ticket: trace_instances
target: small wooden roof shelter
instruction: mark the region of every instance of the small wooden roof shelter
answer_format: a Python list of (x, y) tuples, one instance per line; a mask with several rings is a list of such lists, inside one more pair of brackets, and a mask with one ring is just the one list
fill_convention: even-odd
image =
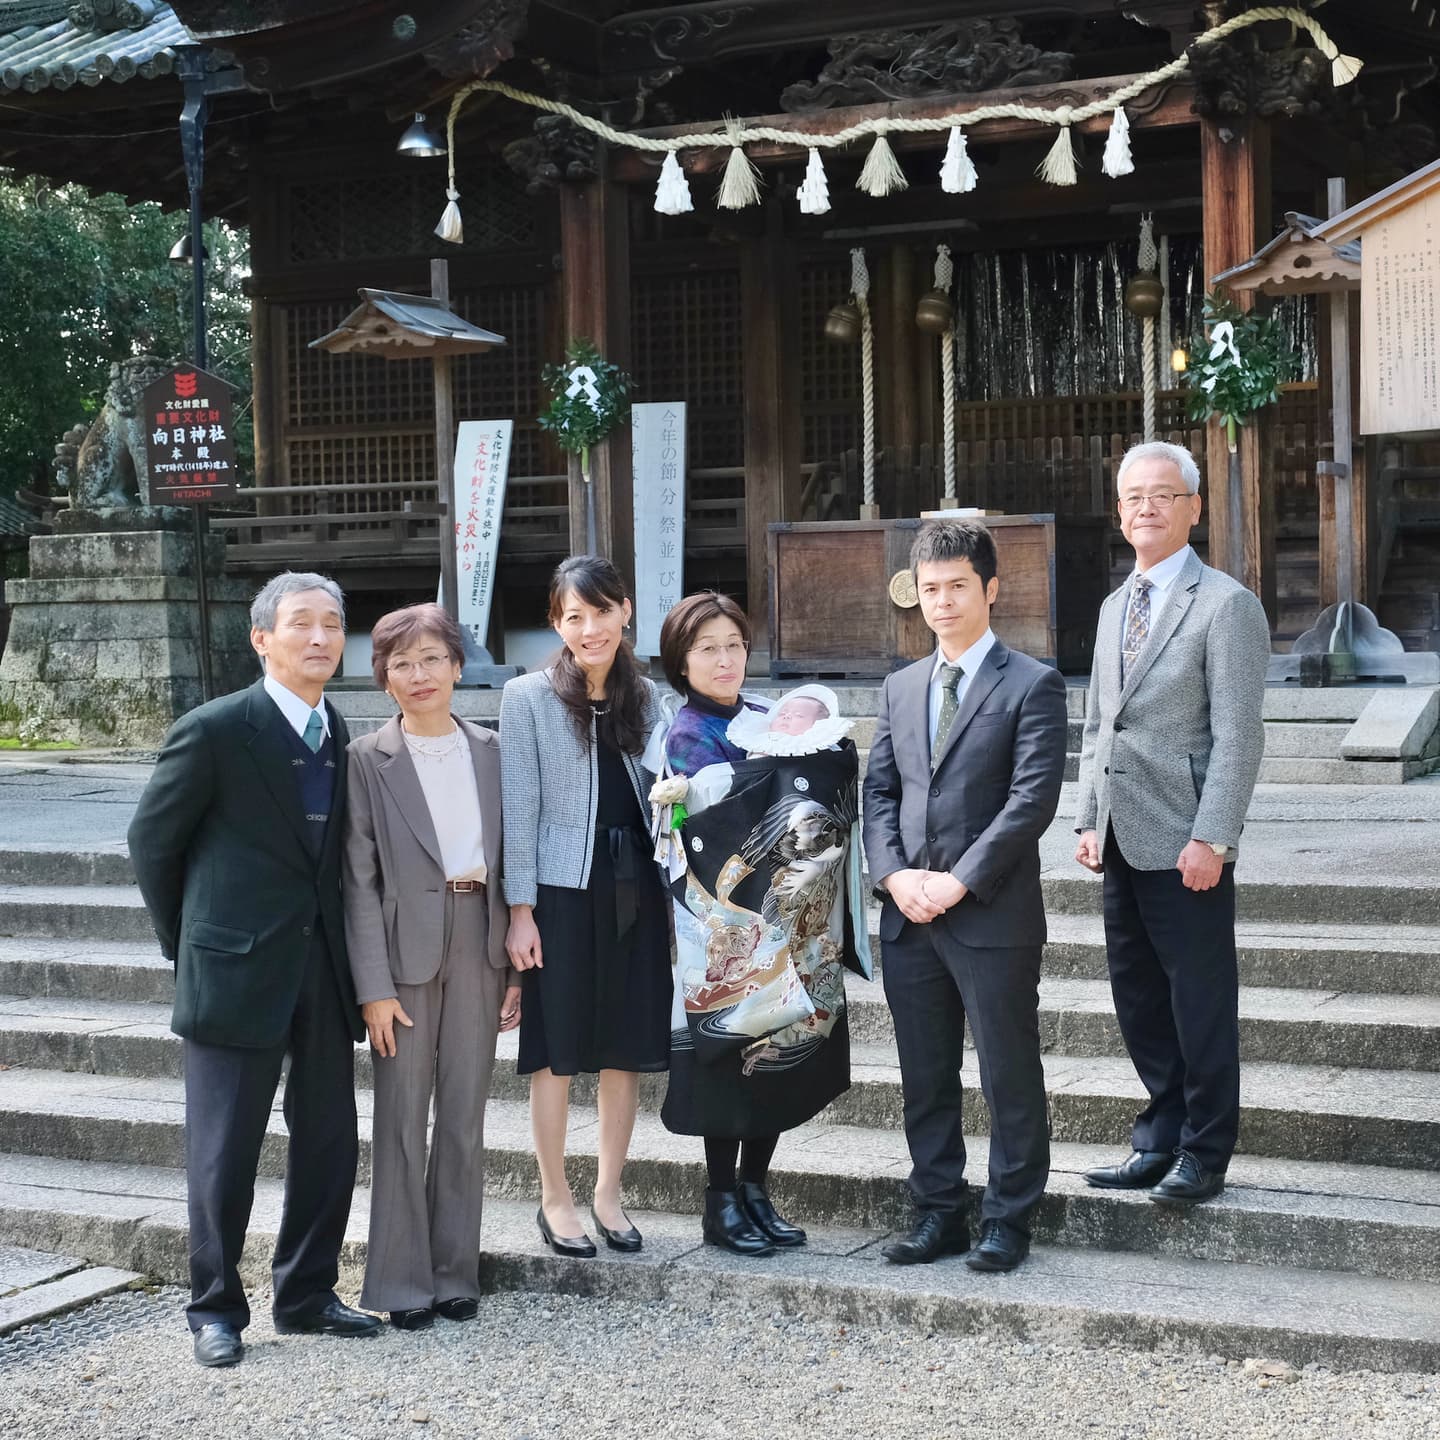
[(1292, 211), (1285, 214), (1285, 226), (1278, 235), (1248, 259), (1212, 277), (1212, 284), (1225, 286), (1236, 292), (1256, 292), (1268, 295), (1328, 293), (1360, 290), (1361, 256), (1359, 240), (1336, 243), (1324, 233), (1332, 223)]
[(362, 287), (363, 303), (345, 317), (334, 330), (310, 342), (310, 348), (336, 353), (357, 352), (394, 360), (484, 353), (507, 343), (503, 336), (474, 325), (454, 313), (439, 298)]

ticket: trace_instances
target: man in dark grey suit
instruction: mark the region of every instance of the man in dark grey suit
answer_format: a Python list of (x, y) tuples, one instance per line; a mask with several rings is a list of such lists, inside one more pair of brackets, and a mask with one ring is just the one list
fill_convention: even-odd
[(1150, 1102), (1135, 1120), (1131, 1155), (1119, 1164), (1091, 1169), (1084, 1178), (1099, 1188), (1145, 1188), (1157, 1203), (1184, 1207), (1219, 1195), (1237, 1136), (1239, 1112), (1238, 990), (1233, 862), (1264, 749), (1262, 701), (1270, 648), (1269, 626), (1259, 599), (1232, 578), (1201, 563), (1188, 541), (1201, 513), (1198, 469), (1188, 450), (1151, 441), (1128, 451), (1116, 475), (1121, 530), (1137, 553), (1132, 577), (1106, 600), (1100, 611), (1080, 766), (1077, 861), (1104, 876), (1104, 911), (1109, 969), (1119, 1026)]
[(378, 1320), (341, 1304), (334, 1292), (358, 1159), (352, 1045), (363, 1036), (346, 954), (340, 891), (347, 733), (342, 719), (322, 696), (344, 647), (343, 597), (335, 583), (320, 575), (285, 573), (266, 584), (251, 607), (252, 643), (265, 664), (265, 676), (250, 689), (212, 701), (185, 715), (172, 727), (128, 831), (130, 857), (164, 954), (177, 969), (172, 1027), (183, 1038), (192, 1301), (187, 1311), (197, 1364), (232, 1365), (243, 1357), (240, 1334), (251, 1316), (238, 1269), (251, 1210), (256, 1171), (283, 1062), (290, 1057), (283, 1107), (290, 1138), (284, 1208), (272, 1265), (276, 1330), (347, 1335), (374, 1333)]
[[(924, 619), (937, 638), (937, 653), (887, 677), (864, 787), (864, 841), (870, 872), (884, 900), (880, 926), (885, 990), (894, 1021), (901, 1072), (906, 1136), (914, 1164), (909, 1184), (920, 1215), (913, 1232), (883, 1252), (894, 1263), (920, 1263), (968, 1250), (967, 1265), (979, 1271), (1012, 1270), (1029, 1253), (1029, 1214), (1044, 1191), (1049, 1169), (1048, 1115), (1037, 1020), (1041, 951), (1046, 938), (1038, 843), (1057, 809), (1065, 756), (1065, 686), (1057, 671), (1002, 644), (990, 630), (989, 613), (998, 593), (996, 549), (989, 531), (977, 521), (939, 521), (924, 526), (910, 556)], [(966, 1190), (960, 1071), (967, 1018), (978, 1055), (981, 1085), (991, 1116), (989, 1179), (981, 1208), (982, 1238), (972, 1251), (964, 1210)]]

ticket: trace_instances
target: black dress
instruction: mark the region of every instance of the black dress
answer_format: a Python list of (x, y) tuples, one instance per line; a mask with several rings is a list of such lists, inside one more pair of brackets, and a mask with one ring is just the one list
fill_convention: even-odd
[(517, 1070), (521, 1075), (548, 1068), (557, 1075), (598, 1072), (601, 1068), (649, 1073), (669, 1067), (671, 979), (668, 913), (670, 902), (661, 882), (645, 817), (621, 755), (601, 714), (597, 727), (598, 790), (594, 852), (587, 889), (539, 885), (534, 914), (541, 941), (543, 967), (522, 972), (522, 1013)]

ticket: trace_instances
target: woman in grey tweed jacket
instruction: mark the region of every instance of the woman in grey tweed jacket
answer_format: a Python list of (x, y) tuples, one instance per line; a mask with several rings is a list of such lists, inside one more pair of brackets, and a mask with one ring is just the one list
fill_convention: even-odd
[(638, 759), (660, 712), (654, 686), (640, 675), (623, 633), (632, 612), (622, 579), (607, 559), (581, 555), (562, 562), (552, 582), (549, 619), (565, 645), (551, 668), (509, 681), (502, 698), (500, 727), (506, 899), (512, 910), (506, 950), (522, 975), (523, 997), (518, 1072), (531, 1075), (531, 1118), (543, 1193), (537, 1219), (543, 1240), (559, 1255), (594, 1256), (594, 1245), (584, 1233), (564, 1171), (570, 1078), (578, 1073), (598, 1073), (599, 1143), (598, 1170), (591, 1214), (597, 1231), (614, 1250), (638, 1251), (642, 1240), (620, 1207), (620, 1180), (636, 1115), (639, 1074), (668, 1068), (670, 989), (668, 903), (651, 856), (647, 798), (653, 779)]

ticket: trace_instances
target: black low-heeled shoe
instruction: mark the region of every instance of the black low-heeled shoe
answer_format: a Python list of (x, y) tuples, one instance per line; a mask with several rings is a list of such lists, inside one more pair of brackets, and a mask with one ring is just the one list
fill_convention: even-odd
[(558, 1236), (552, 1230), (545, 1216), (542, 1205), (537, 1211), (537, 1222), (542, 1239), (556, 1255), (568, 1258), (594, 1258), (598, 1252), (594, 1244), (585, 1234), (575, 1238)]
[(430, 1328), (434, 1321), (434, 1312), (427, 1308), (413, 1308), (389, 1311), (389, 1322), (394, 1328), (404, 1331), (416, 1331)]
[(592, 1205), (592, 1220), (597, 1232), (609, 1248), (624, 1253), (634, 1253), (641, 1251), (643, 1242), (640, 1232), (632, 1225), (622, 1230), (612, 1230), (603, 1223)]
[(478, 1314), (478, 1301), (470, 1297), (454, 1297), (436, 1302), (435, 1312), (445, 1319), (458, 1322), (474, 1319)]
[(702, 1235), (704, 1243), (726, 1249), (738, 1254), (756, 1257), (774, 1254), (775, 1245), (750, 1219), (740, 1204), (737, 1194), (733, 1191), (717, 1191), (707, 1188), (702, 1223)]
[(752, 1222), (776, 1247), (791, 1248), (805, 1245), (807, 1240), (806, 1231), (782, 1218), (775, 1209), (764, 1185), (755, 1182), (741, 1181), (736, 1190), (741, 1207)]

